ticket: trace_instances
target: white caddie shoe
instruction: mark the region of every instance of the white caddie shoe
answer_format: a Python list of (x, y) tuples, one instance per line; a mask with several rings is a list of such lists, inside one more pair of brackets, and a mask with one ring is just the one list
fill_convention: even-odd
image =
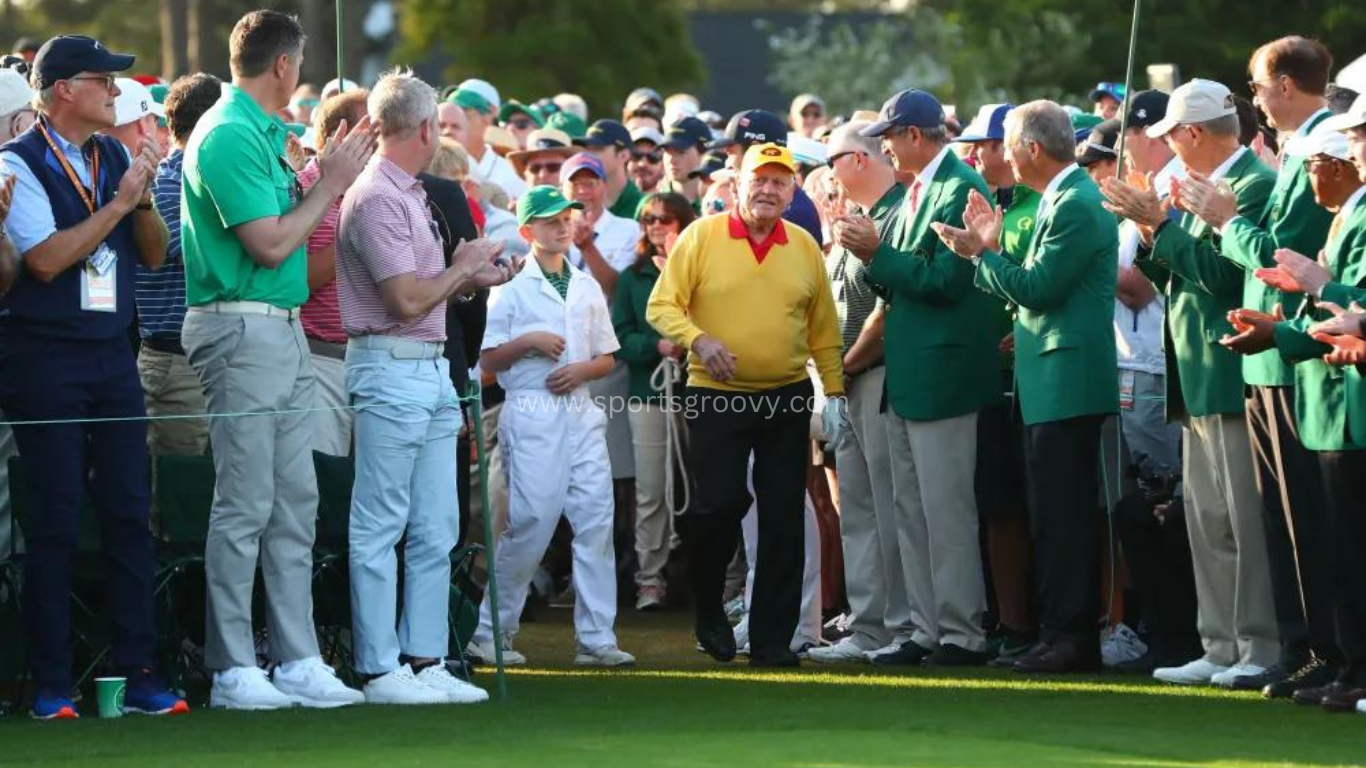
[(807, 652), (807, 657), (813, 661), (824, 663), (858, 662), (865, 663), (869, 661), (866, 650), (860, 647), (852, 635), (842, 639), (833, 645), (820, 647), (812, 647)]
[(295, 700), (272, 685), (265, 671), (257, 667), (237, 667), (215, 673), (210, 693), (210, 708), (240, 710), (264, 710), (285, 709), (294, 706)]
[(588, 649), (581, 646), (574, 660), (574, 664), (579, 666), (618, 667), (633, 666), (636, 660), (634, 656), (621, 650), (614, 645), (610, 645), (592, 649)]
[(1235, 665), (1225, 671), (1211, 676), (1210, 684), (1224, 688), (1233, 688), (1235, 679), (1245, 676), (1251, 677), (1264, 674), (1268, 669), (1257, 665)]
[[(494, 666), (496, 662), (495, 649), (492, 640), (484, 642), (472, 638), (465, 651), (466, 658), (473, 663), (489, 666)], [(527, 661), (526, 657), (513, 649), (511, 636), (504, 632), (502, 651), (504, 666), (511, 666), (525, 665)]]
[(874, 650), (864, 652), (865, 659), (871, 662), (875, 657), (900, 651), (904, 641), (900, 642), (893, 640), (890, 644)]
[(413, 673), (410, 666), (405, 664), (392, 671), (367, 683), (364, 689), (364, 696), (366, 704), (383, 705), (431, 705), (448, 703), (448, 697), (446, 693), (428, 685), (418, 679)]
[(281, 664), (274, 672), (273, 681), (276, 688), (303, 707), (325, 709), (365, 703), (363, 692), (347, 687), (336, 675), (335, 670), (327, 665), (318, 656), (307, 659)]
[(418, 681), (445, 694), (448, 703), (457, 704), (469, 704), (483, 702), (489, 700), (489, 694), (485, 690), (458, 678), (450, 673), (442, 662), (427, 667), (415, 675)]
[(1231, 668), (1215, 664), (1205, 659), (1201, 658), (1180, 667), (1168, 667), (1155, 669), (1152, 677), (1163, 682), (1181, 685), (1203, 685), (1210, 684), (1213, 677), (1229, 670)]

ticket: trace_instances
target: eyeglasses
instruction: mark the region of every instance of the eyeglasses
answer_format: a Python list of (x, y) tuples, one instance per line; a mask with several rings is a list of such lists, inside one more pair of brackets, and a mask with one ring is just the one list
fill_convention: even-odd
[(528, 172), (534, 174), (539, 174), (543, 173), (552, 174), (559, 174), (563, 164), (561, 163), (533, 163), (526, 166)]
[(113, 74), (105, 74), (107, 75), (87, 76), (79, 76), (66, 79), (71, 82), (78, 81), (87, 81), (103, 83), (106, 90), (110, 91), (114, 90), (116, 83), (116, 76)]
[(1283, 76), (1278, 75), (1270, 79), (1261, 81), (1255, 80), (1251, 80), (1247, 83), (1250, 90), (1254, 96), (1258, 95), (1261, 91), (1268, 89), (1273, 84), (1278, 83)]
[(857, 150), (849, 150), (851, 151), (839, 152), (829, 157), (826, 164), (829, 168), (833, 169), (836, 163), (842, 158), (850, 155), (863, 154), (863, 153)]
[(643, 214), (640, 220), (642, 224), (649, 226), (658, 223), (666, 226), (675, 224), (678, 220), (676, 216), (665, 214), (661, 215), (649, 214)]
[(1311, 158), (1306, 162), (1306, 166), (1311, 170), (1327, 166), (1332, 167), (1341, 164), (1346, 164), (1346, 162), (1332, 157), (1316, 156)]
[(662, 162), (662, 154), (658, 151), (653, 152), (634, 152), (632, 156), (635, 161), (642, 161), (652, 165), (656, 165)]

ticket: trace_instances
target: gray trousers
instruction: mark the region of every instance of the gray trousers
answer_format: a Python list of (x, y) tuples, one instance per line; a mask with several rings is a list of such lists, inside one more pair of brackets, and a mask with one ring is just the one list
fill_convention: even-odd
[[(256, 665), (251, 618), (252, 594), (258, 560), (263, 574), (269, 647), (274, 661), (289, 662), (319, 656), (313, 620), (312, 599), (313, 548), (318, 497), (311, 451), (313, 438), (309, 412), (262, 416), (233, 416), (210, 419), (210, 439), (217, 478), (205, 554), (208, 602), (205, 666), (215, 671)], [(201, 378), (212, 414), (249, 414), (313, 408), (314, 384), (309, 351), (300, 323), (280, 317), (244, 314), (213, 314), (190, 312), (181, 335), (190, 362)]]
[(987, 604), (981, 563), (975, 484), (978, 413), (974, 413), (933, 421), (909, 421), (887, 414), (894, 498), (899, 540), (915, 629), (913, 640), (923, 647), (932, 649), (945, 642), (973, 651), (986, 649), (981, 620)]
[(852, 618), (849, 626), (860, 649), (875, 650), (893, 642), (910, 640), (914, 629), (898, 543), (896, 514), (891, 480), (893, 476), (888, 439), (888, 415), (879, 411), (886, 368), (878, 367), (856, 376), (849, 382), (847, 395), (852, 434), (837, 450), (841, 535), (845, 569), (846, 590)]

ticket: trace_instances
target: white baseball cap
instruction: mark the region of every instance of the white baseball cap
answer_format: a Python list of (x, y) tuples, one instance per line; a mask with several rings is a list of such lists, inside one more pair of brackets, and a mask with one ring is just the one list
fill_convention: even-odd
[(787, 137), (787, 145), (797, 162), (808, 165), (825, 165), (829, 157), (826, 145), (816, 140), (795, 132), (790, 132)]
[(651, 126), (641, 126), (631, 131), (630, 135), (633, 143), (641, 141), (647, 141), (661, 147), (665, 142), (665, 138), (659, 131)]
[(116, 83), (120, 93), (115, 102), (115, 126), (122, 126), (133, 122), (149, 114), (153, 114), (159, 118), (165, 118), (166, 114), (163, 106), (155, 101), (149, 89), (138, 81), (128, 78), (117, 78)]
[(326, 83), (319, 94), (330, 94), (334, 95), (338, 93), (359, 90), (360, 86), (355, 82), (349, 79), (344, 78), (340, 80), (334, 78)]
[(492, 106), (495, 112), (501, 109), (502, 103), (499, 93), (493, 85), (484, 80), (471, 78), (464, 81), (457, 86), (458, 89), (465, 89), (470, 90), (476, 93)]
[(1307, 135), (1295, 136), (1286, 142), (1284, 150), (1287, 155), (1298, 157), (1311, 157), (1322, 155), (1345, 161), (1351, 161), (1347, 138), (1344, 133), (1331, 127), (1324, 121)]
[(36, 94), (29, 86), (23, 75), (13, 69), (3, 67), (0, 71), (0, 116), (9, 115), (26, 108), (30, 108)]
[(1345, 113), (1329, 117), (1322, 122), (1319, 127), (1337, 132), (1345, 132), (1361, 126), (1366, 125), (1366, 94), (1358, 95), (1350, 107)]
[(1163, 137), (1179, 125), (1203, 123), (1231, 115), (1236, 115), (1237, 111), (1231, 90), (1218, 82), (1196, 78), (1182, 85), (1172, 92), (1167, 108), (1165, 118), (1146, 129), (1147, 136), (1154, 139)]

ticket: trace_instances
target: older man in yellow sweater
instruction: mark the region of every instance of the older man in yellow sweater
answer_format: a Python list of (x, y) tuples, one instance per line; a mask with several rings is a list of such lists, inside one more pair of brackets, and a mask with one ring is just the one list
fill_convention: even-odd
[(751, 666), (798, 666), (799, 659), (788, 647), (798, 620), (803, 562), (803, 525), (808, 428), (814, 392), (805, 365), (814, 358), (826, 395), (826, 437), (837, 443), (844, 429), (845, 407), (840, 335), (834, 301), (818, 243), (802, 228), (786, 226), (780, 218), (796, 189), (796, 164), (787, 148), (771, 143), (751, 146), (742, 162), (736, 211), (697, 220), (682, 233), (650, 298), (646, 319), (665, 337), (691, 350), (684, 406), (690, 432), (692, 472), (701, 481), (692, 496), (692, 580), (697, 638), (704, 650), (719, 661), (731, 661), (737, 648), (721, 602), (725, 571), (740, 538), (740, 522), (751, 503), (746, 481), (750, 454), (754, 456), (753, 482), (759, 517), (759, 539), (750, 623)]

